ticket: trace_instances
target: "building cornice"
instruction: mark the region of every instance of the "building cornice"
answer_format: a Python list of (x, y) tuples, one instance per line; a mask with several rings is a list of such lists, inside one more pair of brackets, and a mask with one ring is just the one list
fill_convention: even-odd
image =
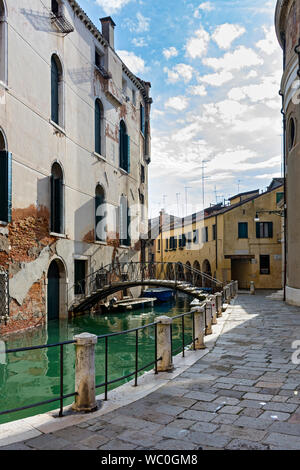
[[(90, 32), (100, 43), (103, 47), (108, 48), (110, 47), (108, 43), (99, 30), (88, 16), (80, 6), (76, 0), (68, 0), (71, 7), (78, 18), (83, 22), (86, 27)], [(145, 100), (149, 99), (147, 88), (145, 85), (145, 82), (133, 74), (122, 60), (116, 53), (113, 49), (114, 54), (116, 54), (119, 58), (122, 64), (122, 68), (124, 72), (142, 93)]]

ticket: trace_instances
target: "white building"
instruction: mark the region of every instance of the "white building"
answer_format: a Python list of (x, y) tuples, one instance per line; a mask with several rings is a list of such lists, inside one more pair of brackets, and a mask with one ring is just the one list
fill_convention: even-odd
[[(150, 109), (152, 100), (149, 96), (150, 84), (134, 76), (114, 51), (114, 22), (110, 17), (102, 19), (102, 34), (74, 0), (33, 0), (26, 2), (19, 0), (0, 0), (0, 148), (0, 316), (9, 312), (7, 324), (0, 322), (0, 332), (5, 333), (35, 326), (57, 316), (66, 317), (74, 299), (74, 283), (87, 275), (116, 260), (139, 260), (142, 255), (138, 242), (139, 234), (128, 236), (119, 232), (120, 218), (129, 223), (126, 206), (131, 209), (143, 202), (147, 209), (148, 165), (150, 161)], [(143, 217), (147, 221), (147, 210), (143, 210)], [(138, 232), (143, 224), (135, 217), (138, 222)]]

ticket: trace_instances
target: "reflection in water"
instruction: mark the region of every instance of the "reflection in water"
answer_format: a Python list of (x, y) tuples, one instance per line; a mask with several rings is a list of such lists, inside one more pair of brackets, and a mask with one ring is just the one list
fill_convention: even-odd
[[(139, 327), (153, 322), (157, 316), (164, 315), (173, 316), (190, 311), (190, 298), (182, 294), (177, 296), (172, 303), (161, 304), (135, 311), (110, 315), (86, 315), (70, 320), (51, 321), (43, 328), (28, 331), (10, 337), (7, 341), (7, 349), (11, 349), (46, 344), (53, 344), (72, 339), (74, 335), (87, 332), (99, 335), (103, 335)], [(50, 399), (59, 396), (59, 347), (50, 348), (10, 354), (7, 355), (7, 365), (0, 364), (0, 410), (11, 409)], [(108, 343), (109, 357), (108, 362), (110, 381), (135, 371), (135, 350), (136, 332), (110, 338)], [(155, 355), (154, 341), (155, 337), (155, 327), (150, 327), (139, 332), (139, 367), (154, 361)], [(64, 393), (68, 394), (74, 392), (75, 364), (75, 348), (73, 344), (64, 346)], [(8, 415), (0, 416), (0, 423), (18, 419), (55, 409), (59, 406), (59, 402)], [(104, 340), (99, 340), (96, 349), (96, 384), (104, 383)], [(173, 351), (177, 350), (182, 343), (181, 326), (181, 319), (175, 319), (173, 326)], [(186, 343), (191, 342), (192, 324), (190, 316), (185, 318), (185, 333)], [(125, 383), (120, 381), (109, 388), (111, 389)], [(64, 401), (65, 405), (72, 403), (72, 398)], [(104, 389), (98, 389), (98, 394), (102, 393)]]

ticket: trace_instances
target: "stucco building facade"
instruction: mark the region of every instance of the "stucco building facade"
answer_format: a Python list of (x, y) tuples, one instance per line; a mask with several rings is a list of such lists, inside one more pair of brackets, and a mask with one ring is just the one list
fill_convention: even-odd
[[(196, 213), (181, 220), (175, 219), (167, 221), (165, 216), (164, 223), (155, 241), (155, 261), (166, 263), (181, 263), (208, 274), (216, 279), (225, 283), (232, 280), (237, 280), (241, 289), (249, 289), (251, 280), (255, 283), (256, 289), (282, 289), (282, 211), (279, 206), (283, 196), (283, 186), (281, 177), (272, 181), (267, 191), (262, 193), (258, 190), (236, 195), (229, 200), (229, 206), (220, 204), (207, 208), (204, 212)], [(203, 286), (207, 288), (205, 279), (199, 279)]]
[[(50, 318), (66, 317), (76, 295), (75, 282), (109, 263), (130, 260), (138, 261), (146, 255), (141, 251), (140, 232), (147, 231), (148, 175), (151, 148), (150, 125), (150, 84), (135, 76), (120, 59), (114, 48), (115, 24), (110, 17), (101, 19), (101, 33), (75, 0), (32, 0), (29, 5), (20, 0), (10, 2), (0, 1), (0, 71), (0, 285), (2, 302), (0, 302), (0, 332), (4, 334), (43, 324)], [(135, 220), (135, 230), (129, 229)]]
[(285, 235), (286, 243), (285, 296), (288, 303), (300, 306), (300, 219), (299, 212), (300, 190), (299, 180), (300, 176), (300, 142), (299, 99), (300, 59), (300, 4), (298, 0), (278, 0), (276, 8), (275, 19), (276, 32), (280, 44), (283, 50), (283, 73), (280, 92), (282, 96), (282, 109), (284, 133), (284, 168), (286, 180), (285, 189)]

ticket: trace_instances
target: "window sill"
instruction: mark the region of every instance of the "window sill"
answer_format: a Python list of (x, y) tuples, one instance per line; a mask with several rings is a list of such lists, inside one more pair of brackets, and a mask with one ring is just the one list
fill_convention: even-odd
[(61, 134), (65, 135), (66, 137), (66, 132), (64, 128), (61, 127), (56, 123), (50, 119), (49, 118), (49, 123)]
[(94, 244), (98, 245), (107, 246), (107, 241), (102, 241), (96, 240), (95, 239)]
[(6, 226), (4, 227), (8, 226), (8, 222), (4, 221), (1, 221), (0, 219), (0, 226)]
[(129, 173), (125, 170), (119, 167), (119, 170), (123, 175), (128, 176), (129, 176)]
[(105, 157), (102, 155), (96, 152), (93, 152), (92, 155), (93, 155), (99, 160), (107, 162), (105, 161), (107, 161)]
[(126, 249), (130, 249), (131, 247), (131, 245), (120, 245), (120, 248)]
[(145, 135), (140, 129), (140, 134), (145, 141)]
[(66, 234), (62, 234), (54, 232), (50, 232), (50, 235), (58, 238), (67, 239), (67, 235)]

